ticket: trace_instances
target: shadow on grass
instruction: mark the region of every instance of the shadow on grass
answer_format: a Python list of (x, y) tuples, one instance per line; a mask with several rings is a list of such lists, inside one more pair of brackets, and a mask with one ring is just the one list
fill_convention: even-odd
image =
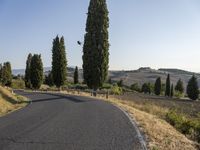
[(7, 95), (3, 93), (1, 93), (2, 97), (3, 98), (7, 101), (11, 103), (12, 104), (25, 104), (26, 102), (26, 104), (30, 102), (26, 101), (19, 101), (15, 100)]

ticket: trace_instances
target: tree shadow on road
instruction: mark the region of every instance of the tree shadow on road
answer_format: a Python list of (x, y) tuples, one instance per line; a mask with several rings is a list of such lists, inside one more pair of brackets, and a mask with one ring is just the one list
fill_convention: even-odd
[(73, 97), (65, 95), (59, 94), (45, 93), (40, 93), (38, 94), (50, 95), (55, 96), (53, 98), (49, 98), (35, 99), (32, 100), (33, 103), (40, 102), (48, 101), (63, 100), (68, 100), (73, 102), (78, 103), (86, 102), (86, 100), (81, 100), (81, 99), (77, 97)]

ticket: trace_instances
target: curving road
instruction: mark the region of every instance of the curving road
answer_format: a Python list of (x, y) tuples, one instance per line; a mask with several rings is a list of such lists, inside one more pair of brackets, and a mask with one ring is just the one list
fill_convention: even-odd
[(18, 91), (18, 93), (29, 98), (33, 101), (31, 104), (24, 108), (8, 115), (0, 118), (0, 150), (142, 150), (142, 147), (137, 136), (135, 129), (126, 115), (120, 110), (114, 106), (105, 102), (97, 100), (93, 100), (84, 97), (49, 94), (35, 93), (26, 93)]

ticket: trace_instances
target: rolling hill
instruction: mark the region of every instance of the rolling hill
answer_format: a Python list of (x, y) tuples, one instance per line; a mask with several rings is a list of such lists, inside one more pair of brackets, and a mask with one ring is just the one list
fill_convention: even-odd
[[(161, 77), (163, 83), (165, 83), (165, 82), (168, 72), (171, 76), (171, 82), (175, 85), (179, 78), (184, 82), (184, 84), (185, 88), (189, 79), (194, 74), (197, 76), (198, 80), (199, 88), (200, 86), (200, 74), (179, 69), (163, 68), (157, 70), (149, 67), (143, 67), (136, 70), (125, 71), (114, 71), (110, 70), (109, 73), (109, 79), (110, 77), (113, 82), (116, 82), (122, 79), (124, 84), (128, 86), (129, 86), (134, 83), (138, 83), (141, 85), (146, 82), (154, 83), (157, 77)], [(71, 81), (73, 80), (74, 67), (68, 67), (68, 80)], [(19, 74), (24, 75), (25, 70), (23, 69), (16, 69), (12, 71), (14, 75), (18, 75)], [(83, 72), (81, 68), (79, 71), (79, 77), (82, 82), (83, 79)], [(44, 69), (46, 75), (51, 69), (50, 67), (46, 67)]]

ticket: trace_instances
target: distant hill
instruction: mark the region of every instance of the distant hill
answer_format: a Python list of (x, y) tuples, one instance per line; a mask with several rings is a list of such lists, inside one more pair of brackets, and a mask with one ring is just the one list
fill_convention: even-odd
[(175, 85), (179, 78), (184, 82), (185, 89), (189, 79), (190, 79), (193, 74), (195, 74), (198, 79), (198, 83), (200, 88), (200, 74), (179, 69), (158, 69), (159, 70), (148, 68), (150, 67), (144, 67), (142, 68), (137, 69), (139, 70), (123, 71), (110, 71), (109, 74), (110, 78), (114, 81), (118, 81), (121, 79), (123, 80), (125, 85), (129, 85), (129, 86), (134, 83), (138, 83), (141, 85), (146, 82), (149, 82), (154, 83), (156, 79), (156, 78), (161, 77), (163, 83), (165, 83), (168, 72), (169, 73), (171, 77), (171, 82)]
[[(179, 69), (175, 69), (167, 68), (169, 69), (163, 68), (157, 70), (149, 67), (143, 67), (136, 70), (132, 70), (126, 71), (125, 70), (119, 71), (109, 71), (109, 79), (110, 77), (112, 81), (116, 82), (122, 79), (125, 85), (129, 86), (134, 83), (138, 83), (141, 85), (146, 82), (149, 82), (154, 83), (156, 79), (156, 78), (161, 77), (163, 83), (165, 83), (166, 78), (168, 73), (170, 74), (171, 78), (171, 82), (175, 85), (179, 78), (184, 82), (184, 84), (185, 88), (189, 79), (194, 74), (197, 76), (198, 80), (199, 88), (200, 86), (200, 74)], [(68, 67), (68, 79), (69, 81), (73, 81), (73, 75), (75, 67)], [(16, 69), (12, 71), (14, 75), (18, 75), (19, 74), (24, 75), (25, 70), (23, 69)], [(81, 68), (79, 71), (79, 77), (82, 82), (83, 79), (83, 71)], [(51, 67), (45, 67), (44, 69), (46, 75), (51, 69)]]

